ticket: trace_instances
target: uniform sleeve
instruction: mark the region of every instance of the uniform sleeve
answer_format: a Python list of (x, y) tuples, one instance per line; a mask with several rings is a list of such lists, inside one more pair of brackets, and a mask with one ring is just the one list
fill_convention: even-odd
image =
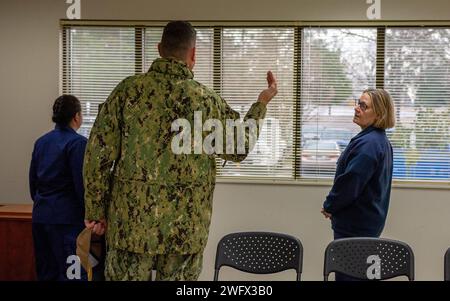
[(37, 175), (36, 164), (35, 153), (35, 149), (33, 149), (32, 157), (30, 165), (29, 174), (29, 186), (31, 199), (34, 201), (35, 199), (37, 183)]
[[(224, 128), (224, 135), (223, 139), (224, 145), (224, 150), (222, 154), (216, 154), (221, 158), (228, 161), (239, 162), (245, 159), (254, 146), (254, 144), (259, 136), (261, 121), (264, 119), (267, 109), (265, 104), (258, 102), (253, 103), (242, 121), (240, 118), (240, 114), (231, 108), (225, 100), (218, 96), (216, 100), (220, 109), (219, 115)], [(227, 130), (227, 122), (233, 122), (236, 127), (234, 127), (233, 132)], [(250, 131), (248, 126), (252, 124), (256, 126), (255, 131)], [(246, 132), (244, 135), (240, 135), (239, 128)]]
[(99, 220), (106, 217), (106, 211), (109, 201), (108, 197), (113, 164), (120, 154), (121, 138), (121, 104), (123, 99), (122, 94), (123, 81), (114, 90), (102, 106), (91, 131), (87, 145), (84, 160), (83, 173), (85, 193), (85, 220)]
[(83, 162), (85, 151), (87, 141), (83, 138), (78, 140), (70, 146), (68, 150), (69, 164), (71, 170), (74, 188), (75, 193), (78, 201), (84, 206), (84, 195), (83, 176), (82, 172), (83, 166)]
[(375, 157), (368, 154), (361, 148), (359, 150), (355, 150), (353, 155), (349, 157), (347, 165), (344, 172), (335, 179), (333, 186), (323, 205), (325, 211), (333, 215), (339, 211), (355, 203), (358, 198), (366, 187), (367, 184), (373, 175), (377, 166), (377, 161)]

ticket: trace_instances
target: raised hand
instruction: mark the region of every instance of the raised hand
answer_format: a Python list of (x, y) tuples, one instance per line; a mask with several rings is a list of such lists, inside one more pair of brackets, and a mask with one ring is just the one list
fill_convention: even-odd
[(263, 90), (260, 94), (258, 98), (258, 101), (263, 103), (267, 105), (273, 98), (273, 97), (277, 95), (278, 92), (277, 87), (277, 83), (276, 79), (271, 71), (267, 71), (267, 78), (268, 88)]

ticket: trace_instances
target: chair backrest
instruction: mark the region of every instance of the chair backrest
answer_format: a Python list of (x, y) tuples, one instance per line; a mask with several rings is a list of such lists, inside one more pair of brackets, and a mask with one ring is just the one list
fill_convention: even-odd
[[(388, 279), (399, 276), (407, 276), (410, 281), (414, 280), (414, 255), (412, 249), (405, 243), (398, 241), (376, 238), (346, 238), (335, 240), (328, 245), (325, 252), (324, 273), (324, 280), (327, 281), (330, 273), (337, 272), (356, 278), (363, 280), (380, 280)], [(375, 268), (379, 267), (377, 278), (372, 276)], [(370, 279), (367, 273), (372, 273)]]
[(266, 232), (242, 232), (238, 233), (232, 233), (225, 236), (219, 241), (216, 256), (214, 281), (218, 280), (219, 269), (223, 266), (227, 266), (235, 268), (242, 271), (257, 274), (265, 274), (274, 273), (286, 270), (293, 269), (297, 271), (297, 281), (300, 281), (302, 269), (303, 251), (303, 247), (299, 239), (285, 234)]
[(446, 281), (450, 281), (450, 248), (446, 251), (444, 259), (444, 280)]

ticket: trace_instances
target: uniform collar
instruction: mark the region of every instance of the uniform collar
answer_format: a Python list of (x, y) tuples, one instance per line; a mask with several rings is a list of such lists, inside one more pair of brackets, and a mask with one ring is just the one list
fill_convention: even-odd
[(360, 132), (354, 137), (351, 140), (351, 141), (361, 137), (371, 132), (376, 130), (385, 132), (385, 130), (378, 128), (377, 128), (373, 126), (370, 126), (366, 128)]
[(61, 130), (68, 131), (75, 133), (77, 132), (69, 126), (67, 124), (66, 126), (57, 124), (55, 125), (55, 129)]
[(157, 58), (152, 64), (149, 71), (154, 71), (160, 73), (167, 74), (184, 79), (192, 79), (194, 75), (191, 70), (187, 67), (186, 63), (172, 58)]

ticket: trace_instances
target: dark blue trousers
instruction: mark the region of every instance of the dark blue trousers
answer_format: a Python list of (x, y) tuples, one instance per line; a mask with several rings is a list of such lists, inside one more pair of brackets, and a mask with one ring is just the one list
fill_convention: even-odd
[[(69, 256), (76, 255), (76, 239), (80, 232), (84, 229), (84, 225), (61, 225), (33, 223), (32, 226), (37, 278), (40, 281), (62, 281), (73, 280), (67, 278), (67, 270), (74, 263), (70, 261), (67, 263)], [(87, 280), (87, 272), (81, 267), (81, 276), (79, 280)]]

